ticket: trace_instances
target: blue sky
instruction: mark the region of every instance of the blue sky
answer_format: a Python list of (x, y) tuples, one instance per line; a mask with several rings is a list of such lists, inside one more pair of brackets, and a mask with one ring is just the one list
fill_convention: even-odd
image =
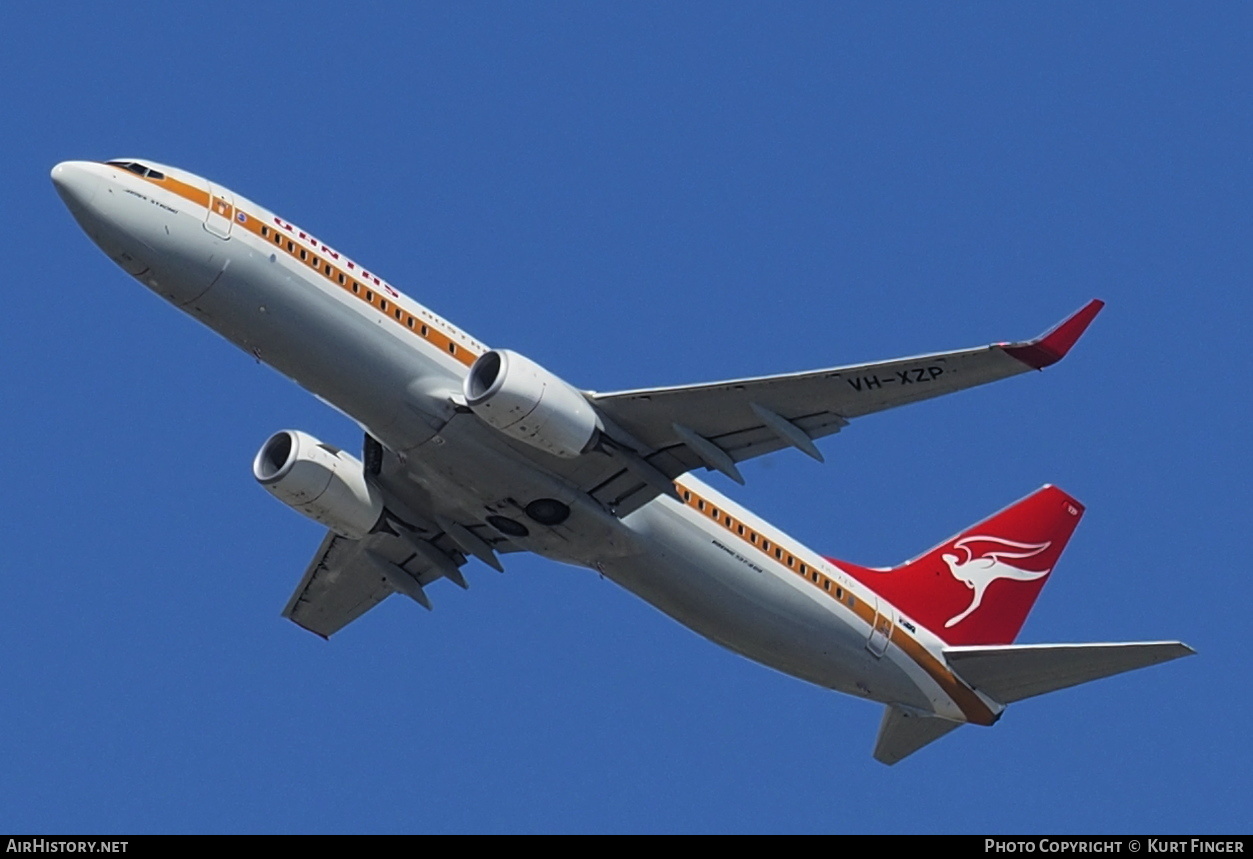
[[(1250, 455), (1251, 115), (1247, 4), (356, 4), (138, 5), (0, 9), (6, 258), (11, 268), (0, 332), (8, 490), (0, 501), (6, 541), (0, 620), (0, 832), (733, 832), (1249, 832), (1252, 759), (1249, 750)], [(360, 438), (352, 424), (132, 282), (80, 233), (47, 181), (54, 162), (131, 155), (177, 165), (218, 181), (312, 231), (491, 345), (519, 350), (583, 387), (607, 390), (798, 370), (1030, 337), (1095, 296), (1109, 305), (1067, 360), (1046, 372), (858, 421), (824, 445), (825, 466), (792, 451), (747, 464), (731, 494), (815, 549), (869, 565), (901, 561), (1046, 482), (1056, 482), (1088, 504), (1088, 514), (1019, 639), (1026, 642), (1183, 638), (1200, 656), (1015, 705), (994, 729), (964, 728), (890, 770), (869, 757), (880, 708), (803, 684), (719, 649), (589, 572), (511, 556), (505, 576), (472, 564), (469, 592), (433, 585), (434, 613), (394, 598), (327, 644), (278, 617), (321, 532), (252, 484), (250, 458), (271, 431), (294, 426), (349, 448)]]

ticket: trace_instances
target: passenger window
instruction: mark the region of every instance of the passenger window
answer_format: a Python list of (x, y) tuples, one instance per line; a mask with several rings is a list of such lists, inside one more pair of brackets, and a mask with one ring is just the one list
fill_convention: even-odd
[(429, 331), (428, 327), (425, 325), (421, 325), (421, 334), (424, 338), (428, 335)]
[(267, 237), (268, 239), (269, 233), (269, 229), (265, 226), (261, 226), (261, 233), (262, 237)]
[(307, 260), (308, 255), (306, 250), (302, 248), (299, 253), (300, 259), (303, 261)]
[(380, 301), (380, 309), (384, 311), (388, 310), (388, 303), (386, 299)]
[(451, 354), (456, 354), (456, 344), (450, 342), (448, 347)]

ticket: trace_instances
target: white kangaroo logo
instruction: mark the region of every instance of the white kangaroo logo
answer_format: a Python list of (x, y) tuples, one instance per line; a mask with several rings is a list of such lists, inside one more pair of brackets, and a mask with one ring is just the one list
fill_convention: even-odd
[[(1023, 559), (1039, 555), (1051, 546), (1051, 541), (1037, 544), (1021, 543), (997, 537), (985, 536), (970, 536), (957, 541), (952, 547), (964, 553), (965, 558), (961, 559), (956, 555), (947, 553), (942, 556), (952, 575), (973, 591), (973, 600), (968, 608), (946, 622), (945, 628), (950, 628), (963, 620), (980, 606), (985, 591), (992, 582), (998, 579), (1008, 579), (1018, 581), (1033, 581), (1048, 575), (1052, 568), (1041, 571), (1025, 570), (1004, 562), (1002, 558)], [(969, 543), (989, 543), (993, 546), (975, 557)]]

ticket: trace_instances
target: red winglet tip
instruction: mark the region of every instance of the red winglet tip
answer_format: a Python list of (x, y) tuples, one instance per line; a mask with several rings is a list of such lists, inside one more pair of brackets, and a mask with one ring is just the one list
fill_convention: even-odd
[(1037, 370), (1051, 365), (1061, 360), (1067, 354), (1104, 306), (1105, 302), (1099, 299), (1094, 299), (1082, 308), (1040, 337), (1021, 345), (1005, 347), (1005, 351), (1018, 360)]

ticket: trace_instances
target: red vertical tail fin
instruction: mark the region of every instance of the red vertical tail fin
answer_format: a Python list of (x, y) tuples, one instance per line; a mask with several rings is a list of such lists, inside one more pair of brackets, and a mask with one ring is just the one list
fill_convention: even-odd
[(1012, 644), (1082, 515), (1084, 506), (1059, 488), (1048, 485), (911, 561), (891, 569), (879, 570), (838, 562), (840, 567), (951, 645)]

